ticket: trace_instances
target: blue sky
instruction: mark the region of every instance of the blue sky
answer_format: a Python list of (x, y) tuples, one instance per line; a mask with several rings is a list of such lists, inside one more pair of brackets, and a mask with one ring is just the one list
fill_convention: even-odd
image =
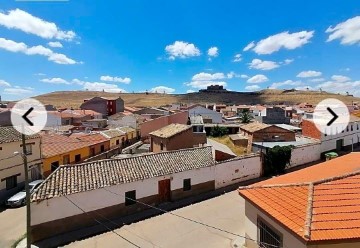
[(172, 93), (183, 93), (196, 91), (210, 84), (222, 84), (229, 90), (248, 91), (270, 88), (290, 88), (322, 90), (360, 95), (360, 6), (356, 0), (342, 1), (259, 1), (255, 2), (234, 0), (220, 1), (145, 1), (134, 0), (130, 1), (70, 0), (66, 2), (19, 2), (7, 0), (0, 4), (0, 93), (3, 99), (13, 100), (59, 90), (103, 90), (113, 92), (131, 92), (152, 91)]

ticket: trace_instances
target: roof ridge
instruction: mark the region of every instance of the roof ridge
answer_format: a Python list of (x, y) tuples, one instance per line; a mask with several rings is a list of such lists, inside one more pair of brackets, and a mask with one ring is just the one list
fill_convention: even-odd
[(311, 182), (315, 185), (319, 185), (320, 184), (329, 182), (343, 179), (349, 177), (357, 175), (360, 175), (360, 168), (359, 170), (352, 172), (341, 175), (323, 179), (313, 182)]
[(163, 154), (176, 153), (178, 153), (182, 151), (186, 151), (199, 149), (212, 148), (209, 146), (204, 146), (202, 147), (198, 147), (182, 149), (170, 151), (166, 151), (159, 153), (148, 153), (137, 156), (122, 158), (114, 158), (102, 159), (94, 161), (90, 161), (76, 164), (71, 164), (61, 165), (57, 168), (63, 167), (67, 167), (80, 166), (86, 165), (90, 163), (94, 163), (112, 161), (124, 160), (141, 157), (145, 157)]
[(309, 185), (308, 192), (308, 198), (306, 214), (305, 224), (304, 237), (309, 240), (310, 240), (311, 236), (311, 228), (313, 212), (313, 208), (314, 190), (314, 183), (310, 183)]
[(283, 187), (292, 187), (307, 186), (312, 183), (310, 182), (302, 182), (300, 183), (296, 183), (278, 184), (260, 185), (256, 185), (242, 186), (237, 189), (241, 190), (252, 189), (262, 188), (266, 188)]

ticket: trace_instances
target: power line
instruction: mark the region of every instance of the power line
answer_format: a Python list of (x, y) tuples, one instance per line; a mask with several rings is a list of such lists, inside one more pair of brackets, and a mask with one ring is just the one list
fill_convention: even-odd
[(124, 240), (136, 247), (141, 248), (141, 247), (132, 242), (119, 234), (107, 226), (106, 225), (95, 218), (91, 217), (92, 216), (91, 215), (76, 204), (71, 200), (64, 194), (63, 195), (64, 197), (80, 210), (84, 213), (86, 214), (96, 221), (98, 224), (102, 225), (107, 229)]
[[(101, 188), (108, 192), (119, 196), (126, 197), (124, 198), (138, 203), (143, 205), (171, 215), (190, 221), (216, 230), (242, 238), (250, 240), (255, 242), (259, 245), (260, 245), (257, 241), (257, 240), (241, 235), (213, 226), (209, 225), (210, 224), (203, 223), (199, 221), (188, 218), (174, 213), (157, 207), (144, 203), (135, 199), (130, 198), (125, 196), (125, 195), (120, 194), (110, 191), (105, 188)], [(278, 247), (278, 246), (262, 242), (262, 244), (265, 244), (272, 247)]]

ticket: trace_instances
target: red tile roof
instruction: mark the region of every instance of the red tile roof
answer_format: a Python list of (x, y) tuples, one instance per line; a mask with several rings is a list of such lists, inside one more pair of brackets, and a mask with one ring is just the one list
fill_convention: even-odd
[(249, 186), (239, 188), (239, 194), (290, 230), (294, 234), (308, 242), (334, 241), (354, 239), (360, 239), (360, 153), (352, 153), (345, 156), (334, 159), (302, 170), (277, 177)]
[(43, 135), (42, 136), (42, 142), (41, 146), (42, 152), (44, 158), (53, 157), (51, 156), (59, 155), (72, 151), (87, 147), (92, 144), (88, 141), (84, 141), (69, 137), (63, 135), (53, 134), (45, 134)]

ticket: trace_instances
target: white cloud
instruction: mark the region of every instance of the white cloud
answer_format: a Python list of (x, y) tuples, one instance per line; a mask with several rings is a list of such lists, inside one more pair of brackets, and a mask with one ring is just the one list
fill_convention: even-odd
[(341, 44), (346, 45), (350, 45), (358, 43), (360, 43), (360, 16), (356, 16), (336, 25), (335, 27), (330, 26), (326, 31), (326, 33), (330, 33), (329, 38), (328, 36), (327, 42), (333, 41), (334, 40), (339, 39)]
[(182, 41), (175, 41), (174, 43), (165, 47), (165, 51), (168, 53), (169, 57), (169, 59), (173, 60), (178, 57), (181, 58), (185, 58), (197, 56), (200, 56), (201, 52), (200, 51), (194, 44)]
[(209, 73), (201, 72), (199, 73), (194, 75), (192, 78), (193, 81), (208, 81), (215, 80), (224, 79), (225, 77), (224, 73), (215, 73), (213, 74)]
[(259, 74), (257, 75), (256, 75), (252, 77), (247, 80), (248, 83), (260, 83), (267, 82), (269, 80), (265, 75)]
[(340, 93), (344, 94), (347, 92), (356, 96), (360, 96), (360, 81), (359, 81), (338, 82), (328, 81), (321, 84), (317, 85), (317, 87), (323, 89), (321, 90), (335, 93)]
[(340, 82), (346, 82), (351, 80), (349, 77), (341, 75), (334, 75), (330, 78), (334, 81), (342, 83)]
[(123, 78), (119, 77), (105, 76), (101, 76), (100, 79), (101, 81), (114, 82), (129, 84), (131, 81), (131, 79), (127, 77)]
[(196, 91), (192, 90), (187, 90), (186, 93), (194, 93)]
[(222, 81), (193, 81), (191, 82), (185, 83), (186, 86), (191, 86), (191, 87), (200, 89), (205, 88), (208, 86), (213, 85), (220, 85), (225, 87), (226, 85), (227, 87), (227, 83)]
[(267, 70), (271, 70), (279, 67), (279, 64), (273, 61), (263, 61), (259, 59), (253, 59), (251, 63), (249, 63), (249, 67), (250, 69)]
[(231, 79), (232, 78), (248, 78), (248, 76), (243, 74), (236, 74), (236, 73), (232, 71), (226, 74), (227, 78)]
[(297, 77), (304, 78), (314, 77), (318, 77), (322, 75), (322, 73), (318, 71), (308, 70), (310, 71), (303, 71), (298, 74)]
[(286, 65), (287, 65), (293, 62), (295, 60), (293, 59), (285, 59), (283, 63)]
[(273, 83), (269, 88), (274, 89), (280, 88), (286, 86), (301, 86), (303, 82), (299, 81), (285, 80), (287, 81)]
[(72, 31), (63, 31), (59, 29), (55, 23), (45, 21), (28, 13), (24, 11), (19, 9), (11, 10), (6, 14), (0, 12), (0, 25), (4, 26), (10, 29), (17, 29), (22, 31), (26, 33), (33, 34), (46, 39), (53, 39), (53, 38), (61, 40), (71, 40), (75, 38), (76, 34)]
[(256, 85), (248, 85), (250, 86), (246, 86), (245, 89), (245, 90), (250, 91), (258, 91), (260, 88), (260, 86)]
[(19, 52), (23, 53), (27, 55), (39, 55), (43, 56), (48, 57), (48, 60), (60, 64), (74, 64), (79, 63), (74, 60), (70, 58), (63, 54), (55, 53), (50, 49), (40, 45), (31, 47), (29, 47), (24, 43), (20, 43), (2, 38), (0, 38), (0, 48), (4, 49), (11, 52)]
[(217, 57), (219, 53), (218, 50), (218, 48), (216, 47), (212, 47), (208, 49), (208, 56), (213, 57)]
[(11, 84), (4, 80), (1, 80), (0, 78), (0, 87), (11, 87)]
[(46, 76), (46, 74), (42, 73), (36, 73), (33, 75), (38, 76)]
[(294, 33), (290, 33), (288, 31), (280, 33), (268, 37), (256, 43), (252, 50), (259, 54), (271, 54), (278, 51), (283, 48), (285, 49), (292, 50), (300, 47), (308, 43), (313, 36), (314, 31), (303, 31)]
[(56, 41), (57, 42), (50, 42), (49, 41), (48, 46), (56, 48), (62, 48), (63, 46), (60, 42)]
[(156, 87), (155, 87), (151, 89), (150, 88), (150, 92), (155, 93), (163, 93), (170, 94), (176, 91), (175, 90), (175, 89), (169, 87), (163, 86), (158, 86)]
[(309, 80), (311, 82), (322, 82), (326, 80), (323, 78), (314, 78)]
[(41, 79), (40, 81), (45, 83), (56, 84), (69, 84), (71, 83), (61, 78), (43, 78), (45, 79)]
[(9, 88), (5, 88), (3, 92), (5, 93), (3, 94), (14, 95), (25, 95), (32, 94), (34, 89), (30, 87), (25, 87), (16, 86)]
[(255, 42), (253, 41), (249, 43), (243, 50), (243, 51), (247, 51), (251, 49), (255, 46)]
[(308, 85), (306, 86), (301, 86), (294, 88), (297, 90), (306, 91), (310, 90), (314, 90), (316, 89)]
[(240, 78), (246, 79), (250, 77), (249, 76), (244, 74), (243, 74), (239, 76), (241, 77)]
[(234, 57), (233, 62), (240, 62), (242, 59), (241, 54), (236, 54)]
[(125, 90), (118, 87), (118, 85), (112, 84), (103, 83), (95, 82), (85, 82), (83, 83), (83, 87), (85, 90), (94, 91), (102, 91), (114, 93), (123, 93), (127, 92)]

